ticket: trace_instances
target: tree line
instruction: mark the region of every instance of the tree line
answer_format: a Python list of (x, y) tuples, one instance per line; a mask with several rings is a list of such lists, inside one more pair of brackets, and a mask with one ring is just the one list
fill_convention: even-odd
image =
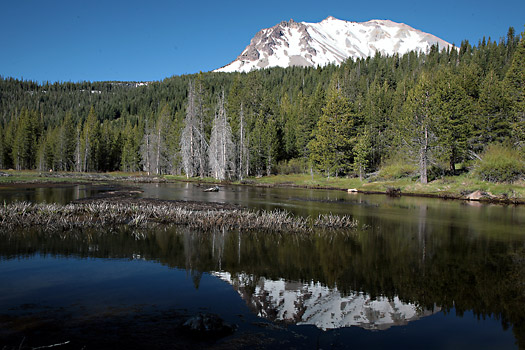
[(414, 164), (423, 183), (436, 173), (455, 175), (463, 165), (479, 157), (492, 144), (503, 144), (525, 154), (525, 39), (510, 28), (506, 37), (496, 41), (484, 38), (475, 47), (464, 40), (459, 48), (439, 51), (436, 45), (426, 53), (411, 52), (401, 56), (377, 56), (356, 60), (349, 59), (340, 66), (273, 68), (244, 73), (203, 73), (174, 77), (144, 85), (122, 82), (38, 83), (0, 77), (0, 168), (31, 169), (62, 171), (145, 171), (151, 174), (166, 174), (233, 179), (287, 172), (317, 171), (328, 176), (365, 176), (392, 160)]

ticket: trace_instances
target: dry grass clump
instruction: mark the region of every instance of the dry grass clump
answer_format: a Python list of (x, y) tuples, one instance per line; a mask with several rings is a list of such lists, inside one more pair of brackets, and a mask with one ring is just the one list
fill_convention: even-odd
[(285, 211), (252, 211), (244, 209), (222, 208), (197, 210), (193, 208), (186, 208), (179, 203), (137, 203), (101, 201), (99, 202), (77, 203), (65, 205), (51, 204), (37, 204), (25, 202), (19, 202), (7, 204), (0, 208), (0, 226), (9, 228), (39, 226), (50, 230), (86, 227), (109, 227), (117, 225), (127, 225), (131, 227), (144, 227), (153, 223), (183, 225), (204, 230), (209, 230), (218, 228), (299, 232), (308, 232), (314, 227), (337, 228), (349, 228), (356, 227), (357, 223), (347, 216), (321, 215), (315, 220), (292, 215)]
[(324, 228), (343, 229), (356, 228), (358, 224), (356, 220), (349, 216), (343, 215), (345, 216), (341, 216), (330, 214), (319, 215), (319, 216), (314, 222), (314, 226)]

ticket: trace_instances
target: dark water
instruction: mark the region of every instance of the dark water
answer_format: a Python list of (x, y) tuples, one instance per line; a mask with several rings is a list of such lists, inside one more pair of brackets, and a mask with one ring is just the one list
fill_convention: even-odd
[[(375, 348), (525, 348), (525, 208), (512, 206), (470, 205), (461, 202), (402, 197), (350, 195), (343, 192), (239, 187), (223, 187), (219, 193), (206, 193), (192, 184), (141, 185), (145, 197), (226, 202), (264, 210), (285, 209), (298, 215), (313, 216), (328, 212), (355, 217), (359, 224), (359, 229), (345, 232), (318, 232), (307, 235), (222, 231), (204, 233), (181, 227), (153, 227), (147, 230), (116, 229), (83, 230), (51, 233), (40, 230), (0, 232), (0, 348), (34, 347), (70, 342), (57, 348), (81, 349), (118, 348), (295, 348), (318, 349)], [(200, 312), (213, 313), (238, 327), (233, 335), (219, 338), (205, 338), (188, 333), (180, 324)]]
[(93, 185), (63, 184), (43, 186), (40, 184), (22, 184), (16, 185), (2, 184), (0, 187), (0, 201), (3, 203), (21, 202), (48, 203), (53, 203), (66, 204), (74, 200), (93, 196), (99, 193), (113, 189), (116, 186), (106, 185)]

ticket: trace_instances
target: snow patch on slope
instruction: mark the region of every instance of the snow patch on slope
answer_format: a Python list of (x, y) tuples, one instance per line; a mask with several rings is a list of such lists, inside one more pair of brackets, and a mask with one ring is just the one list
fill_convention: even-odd
[(318, 23), (284, 21), (271, 28), (263, 29), (256, 34), (250, 43), (236, 60), (215, 71), (224, 72), (248, 72), (255, 69), (277, 66), (281, 67), (298, 66), (324, 66), (331, 63), (339, 64), (349, 58), (357, 59), (373, 56), (378, 52), (382, 55), (404, 54), (410, 51), (427, 52), (432, 45), (438, 45), (440, 49), (454, 47), (440, 38), (413, 28), (403, 23), (398, 23), (388, 20), (374, 20), (359, 23), (340, 20), (333, 17), (329, 17)]

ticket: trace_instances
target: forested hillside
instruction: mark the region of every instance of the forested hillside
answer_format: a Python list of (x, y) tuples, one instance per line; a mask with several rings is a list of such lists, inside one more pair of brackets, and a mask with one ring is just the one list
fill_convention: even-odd
[(62, 171), (146, 171), (151, 174), (181, 174), (222, 179), (238, 179), (281, 172), (305, 172), (311, 169), (329, 176), (362, 176), (394, 163), (406, 164), (419, 174), (421, 182), (428, 182), (432, 177), (464, 171), (490, 147), (499, 147), (509, 150), (522, 159), (525, 153), (525, 33), (518, 36), (511, 27), (506, 37), (498, 41), (482, 39), (475, 47), (464, 41), (458, 50), (438, 51), (436, 46), (426, 54), (410, 53), (402, 56), (376, 57), (320, 68), (275, 68), (243, 73), (204, 73), (168, 78), (163, 81), (144, 84), (117, 82), (96, 82), (40, 84), (5, 77), (0, 79), (0, 168), (31, 169)]

